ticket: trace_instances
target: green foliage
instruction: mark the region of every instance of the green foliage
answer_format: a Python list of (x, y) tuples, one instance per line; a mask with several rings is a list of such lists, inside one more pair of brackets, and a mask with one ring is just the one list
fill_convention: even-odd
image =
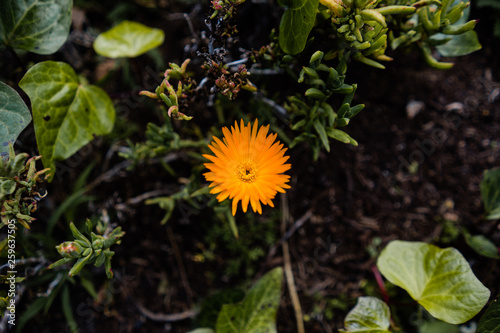
[(344, 322), (345, 330), (340, 328), (339, 332), (377, 333), (389, 333), (390, 319), (390, 309), (384, 302), (377, 298), (373, 297), (359, 297), (356, 305), (347, 315)]
[(464, 231), (464, 237), (467, 244), (477, 253), (485, 257), (496, 259), (500, 259), (500, 255), (497, 248), (494, 243), (489, 240), (489, 239), (482, 235), (476, 235), (472, 236), (466, 231)]
[(483, 198), (484, 208), (487, 215), (486, 218), (490, 220), (500, 219), (500, 167), (495, 168), (491, 169), (485, 171), (480, 185), (482, 200)]
[[(315, 158), (317, 158), (322, 144), (328, 152), (330, 149), (329, 138), (357, 146), (357, 142), (346, 133), (338, 128), (345, 126), (365, 107), (361, 104), (351, 107), (351, 103), (356, 89), (356, 85), (349, 85), (344, 83), (345, 78), (346, 58), (340, 55), (340, 63), (337, 68), (329, 67), (322, 63), (324, 52), (317, 51), (310, 58), (309, 66), (302, 69), (299, 76), (298, 82), (309, 86), (305, 93), (304, 98), (298, 95), (291, 97), (286, 108), (291, 113), (292, 129), (302, 131), (301, 135), (296, 136), (290, 147), (295, 146), (298, 142), (307, 141), (312, 146)], [(339, 95), (345, 95), (340, 107), (336, 112), (330, 104), (332, 96)]]
[(458, 326), (449, 324), (441, 321), (426, 321), (419, 326), (419, 332), (422, 333), (460, 333), (460, 329)]
[(159, 46), (164, 42), (164, 33), (162, 30), (151, 28), (139, 23), (130, 21), (124, 21), (111, 29), (99, 35), (95, 40), (93, 46), (95, 51), (100, 55), (110, 58), (119, 58), (124, 57), (133, 58)]
[(279, 39), (279, 43), (284, 52), (293, 55), (300, 53), (304, 50), (309, 34), (314, 24), (319, 0), (279, 0), (280, 6), (287, 7), (281, 19)]
[(31, 114), (24, 102), (16, 91), (4, 83), (0, 81), (0, 158), (7, 154), (9, 150), (8, 148), (9, 142), (13, 145), (18, 136), (31, 121)]
[(483, 316), (479, 321), (476, 333), (500, 333), (500, 295), (496, 295), (498, 296), (493, 300)]
[(7, 159), (0, 158), (0, 193), (1, 215), (0, 229), (13, 219), (29, 230), (29, 223), (36, 219), (30, 215), (37, 210), (37, 202), (35, 197), (44, 197), (36, 191), (37, 183), (42, 182), (45, 174), (50, 170), (46, 169), (39, 171), (36, 170), (36, 160), (40, 159), (40, 156), (34, 157), (26, 161), (28, 154), (24, 153), (16, 155), (13, 148), (12, 144), (8, 143), (9, 155)]
[(469, 54), (481, 48), (477, 38), (477, 34), (473, 30), (478, 21), (472, 20), (467, 22), (468, 14), (468, 5), (470, 4), (460, 0), (444, 0), (442, 1), (418, 1), (413, 4), (417, 9), (417, 13), (405, 22), (401, 22), (400, 27), (402, 27), (401, 31), (397, 31), (391, 32), (390, 37), (391, 48), (395, 49), (401, 46), (409, 46), (410, 44), (417, 43), (421, 49), (425, 59), (429, 65), (439, 69), (448, 69), (452, 67), (454, 63), (446, 62), (441, 62), (432, 55), (432, 49), (434, 46), (442, 56), (453, 57)]
[(236, 303), (242, 301), (245, 296), (245, 292), (239, 289), (226, 289), (204, 299), (201, 304), (200, 312), (196, 319), (197, 326), (202, 327), (208, 327), (213, 330), (215, 327), (218, 315), (224, 304), (231, 304)]
[(442, 56), (449, 57), (455, 57), (467, 55), (471, 53), (481, 49), (481, 46), (478, 40), (477, 33), (474, 31), (468, 31), (464, 33), (457, 36), (453, 36), (451, 40), (444, 44), (435, 46), (437, 50)]
[(464, 257), (454, 248), (441, 249), (433, 245), (420, 242), (391, 241), (382, 252), (377, 261), (377, 266), (381, 273), (392, 283), (406, 290), (410, 295), (414, 299), (435, 317), (448, 323), (457, 324), (465, 322), (477, 314), (487, 302), (490, 294), (489, 290), (476, 278)]
[(13, 48), (17, 48), (26, 50), (43, 55), (55, 53), (62, 46), (67, 39), (71, 22), (71, 12), (73, 0), (2, 0), (0, 7), (0, 43)]
[(265, 275), (250, 289), (245, 297), (240, 303), (223, 305), (218, 317), (216, 325), (216, 332), (221, 333), (248, 333), (269, 332), (267, 333), (277, 332), (276, 327), (276, 317), (281, 295), (281, 287), (283, 276), (282, 268), (279, 267), (274, 269)]
[[(216, 261), (225, 256), (225, 268), (224, 273), (229, 276), (233, 277), (243, 273), (248, 278), (252, 276), (256, 273), (259, 261), (266, 255), (265, 249), (274, 243), (276, 239), (275, 224), (271, 221), (263, 223), (252, 219), (245, 224), (239, 225), (238, 231), (239, 236), (235, 238), (235, 233), (231, 226), (221, 223), (212, 225), (205, 231), (204, 244), (199, 255), (196, 256), (202, 261)], [(227, 220), (230, 224), (229, 220), (232, 216), (229, 205), (223, 212), (224, 206), (217, 208), (217, 213), (220, 220)]]
[(96, 86), (90, 85), (81, 81), (73, 70), (67, 63), (47, 61), (37, 64), (29, 69), (18, 85), (30, 96), (33, 112), (33, 119), (38, 148), (42, 156), (43, 165), (55, 172), (55, 161), (65, 159), (69, 157), (98, 135), (106, 134), (111, 132), (115, 119), (115, 110), (111, 100), (104, 90)]
[(89, 264), (94, 264), (97, 268), (104, 264), (107, 277), (112, 279), (113, 275), (111, 268), (111, 258), (115, 253), (109, 249), (112, 245), (121, 243), (120, 239), (126, 233), (121, 231), (121, 227), (114, 228), (107, 222), (100, 220), (96, 227), (98, 234), (92, 232), (93, 226), (91, 221), (87, 219), (86, 226), (86, 233), (91, 237), (90, 240), (79, 231), (72, 222), (70, 227), (74, 240), (61, 243), (56, 248), (59, 253), (63, 258), (50, 265), (49, 269), (55, 268), (72, 262), (76, 261), (73, 266), (69, 271), (68, 276), (71, 277), (79, 274), (84, 267)]

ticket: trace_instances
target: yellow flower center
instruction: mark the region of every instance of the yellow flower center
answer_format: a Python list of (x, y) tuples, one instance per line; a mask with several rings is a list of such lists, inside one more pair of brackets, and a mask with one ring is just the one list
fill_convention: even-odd
[(258, 173), (258, 171), (255, 165), (256, 164), (251, 161), (247, 161), (240, 163), (237, 169), (238, 177), (238, 179), (242, 181), (243, 182), (250, 183), (255, 181)]

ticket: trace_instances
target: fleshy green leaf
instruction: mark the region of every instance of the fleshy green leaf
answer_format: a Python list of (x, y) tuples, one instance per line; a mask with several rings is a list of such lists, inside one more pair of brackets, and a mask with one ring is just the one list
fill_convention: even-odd
[(327, 135), (332, 138), (341, 142), (346, 143), (353, 144), (351, 145), (357, 146), (358, 144), (356, 140), (355, 140), (346, 133), (341, 130), (334, 128), (328, 128), (327, 131)]
[(495, 168), (491, 169), (485, 171), (480, 186), (481, 191), (481, 195), (483, 200), (485, 211), (487, 215), (486, 219), (500, 219), (500, 167)]
[(115, 119), (115, 110), (111, 100), (104, 90), (96, 86), (81, 83), (73, 69), (68, 64), (60, 62), (46, 61), (37, 64), (28, 70), (18, 85), (27, 93), (31, 101), (35, 133), (39, 150), (44, 166), (50, 168), (55, 172), (55, 160), (65, 160), (98, 135), (108, 134), (112, 130)]
[(199, 328), (189, 332), (187, 333), (214, 333), (214, 330), (210, 328)]
[(132, 58), (140, 55), (161, 45), (164, 40), (164, 32), (159, 29), (151, 28), (139, 23), (130, 21), (124, 21), (111, 29), (101, 34), (95, 39), (93, 47), (97, 54), (107, 57), (114, 58), (127, 57)]
[(277, 332), (276, 327), (276, 315), (280, 300), (283, 270), (279, 267), (274, 269), (261, 278), (248, 292), (242, 302), (234, 304), (227, 304), (223, 306), (217, 320), (216, 329), (216, 333), (254, 333), (263, 332), (270, 333)]
[(6, 84), (0, 81), (0, 155), (4, 155), (8, 154), (8, 144), (9, 142), (13, 144), (19, 135), (23, 130), (31, 121), (31, 114), (23, 100), (15, 90)]
[(496, 299), (492, 302), (483, 316), (479, 321), (477, 329), (477, 333), (500, 333), (500, 295), (497, 295)]
[(24, 49), (39, 54), (51, 54), (57, 51), (64, 43), (67, 39), (71, 22), (71, 12), (73, 0), (1, 0), (0, 19), (0, 43), (16, 48)]
[(285, 11), (280, 21), (279, 43), (284, 52), (292, 55), (300, 53), (305, 47), (308, 36), (314, 24), (319, 0), (284, 0), (279, 3), (285, 7), (289, 7)]
[(377, 261), (377, 267), (387, 280), (404, 289), (433, 316), (448, 323), (459, 324), (467, 321), (476, 315), (483, 307), (489, 299), (490, 292), (474, 275), (468, 263), (458, 250), (451, 248), (442, 249), (433, 245), (420, 242), (392, 241), (382, 252)]
[(374, 297), (359, 297), (356, 305), (347, 315), (344, 322), (345, 330), (340, 328), (339, 332), (375, 333), (390, 333), (389, 329), (390, 323), (390, 308), (381, 300)]
[(319, 120), (320, 119), (316, 119), (313, 124), (315, 126), (314, 127), (319, 135), (322, 142), (328, 152), (330, 151), (330, 147), (328, 138), (324, 127)]
[(459, 35), (453, 36), (451, 40), (444, 44), (435, 46), (437, 50), (443, 57), (454, 57), (463, 56), (471, 53), (481, 49), (482, 47), (478, 40), (476, 31), (469, 31)]

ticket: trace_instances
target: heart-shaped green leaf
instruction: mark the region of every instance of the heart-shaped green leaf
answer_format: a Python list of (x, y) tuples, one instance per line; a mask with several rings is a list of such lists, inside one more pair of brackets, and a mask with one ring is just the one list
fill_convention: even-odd
[(492, 243), (489, 239), (482, 235), (477, 235), (471, 236), (466, 230), (463, 233), (467, 244), (477, 253), (483, 256), (495, 259), (500, 259), (500, 255), (498, 249), (493, 242)]
[(340, 328), (339, 332), (376, 333), (390, 333), (389, 329), (390, 323), (390, 308), (381, 300), (374, 297), (359, 297), (356, 305), (347, 315), (344, 321), (345, 330)]
[(496, 299), (492, 302), (483, 316), (479, 321), (477, 329), (477, 333), (500, 333), (500, 295), (497, 295)]
[(7, 155), (9, 150), (8, 146), (9, 142), (13, 144), (19, 135), (31, 120), (31, 114), (23, 100), (15, 90), (6, 84), (0, 81), (0, 155), (2, 156)]
[(51, 54), (57, 51), (64, 43), (67, 39), (71, 22), (71, 12), (73, 0), (1, 0), (0, 11), (0, 42), (11, 47), (23, 49), (40, 54)]
[(42, 156), (42, 161), (45, 167), (49, 167), (55, 172), (55, 161), (68, 158), (96, 136), (107, 134), (112, 130), (115, 119), (115, 110), (111, 100), (104, 90), (96, 86), (81, 83), (73, 69), (67, 64), (62, 62), (46, 61), (37, 64), (28, 70), (18, 85), (27, 93), (31, 101), (35, 133), (39, 151)]
[(139, 23), (130, 21), (124, 21), (111, 29), (99, 35), (95, 40), (93, 46), (95, 51), (100, 55), (111, 58), (127, 57), (132, 58), (140, 55), (162, 44), (164, 40), (164, 32), (159, 29), (151, 28)]
[(468, 263), (458, 250), (451, 248), (442, 249), (436, 246), (420, 242), (392, 241), (382, 252), (377, 261), (377, 267), (387, 280), (404, 289), (433, 316), (448, 323), (459, 324), (468, 321), (480, 311), (489, 299), (490, 292), (474, 275)]
[(500, 219), (500, 167), (490, 169), (485, 171), (480, 185), (482, 200), (483, 198), (484, 207), (487, 215), (486, 219)]
[(310, 32), (314, 24), (319, 0), (287, 0), (280, 3), (283, 6), (289, 7), (285, 10), (280, 23), (279, 42), (280, 46), (284, 52), (292, 55), (300, 53), (304, 49)]
[(469, 31), (459, 35), (453, 36), (451, 40), (444, 44), (435, 46), (437, 50), (442, 56), (449, 57), (454, 57), (463, 56), (471, 53), (481, 49), (482, 47), (478, 40), (477, 33), (474, 31)]
[(242, 302), (234, 304), (227, 304), (223, 306), (217, 320), (216, 329), (216, 333), (254, 333), (263, 332), (270, 333), (277, 332), (276, 327), (276, 315), (280, 300), (283, 270), (279, 267), (274, 269), (261, 278), (248, 292)]

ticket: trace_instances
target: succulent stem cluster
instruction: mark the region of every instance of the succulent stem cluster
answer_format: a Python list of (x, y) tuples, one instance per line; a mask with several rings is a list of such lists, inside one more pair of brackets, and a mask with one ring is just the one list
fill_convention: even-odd
[[(170, 63), (171, 68), (166, 70), (164, 74), (164, 79), (160, 85), (156, 88), (155, 92), (142, 91), (138, 94), (162, 101), (168, 106), (168, 116), (175, 119), (184, 120), (191, 120), (193, 117), (185, 115), (185, 114), (179, 111), (179, 99), (187, 99), (187, 93), (192, 92), (194, 84), (186, 70), (191, 59), (187, 59), (179, 66), (174, 63)], [(175, 90), (172, 84), (169, 82), (172, 78), (178, 80), (177, 89)]]
[(45, 195), (40, 195), (35, 189), (39, 181), (40, 183), (51, 169), (47, 168), (39, 171), (36, 170), (36, 161), (42, 157), (40, 156), (33, 157), (27, 160), (29, 154), (23, 153), (16, 155), (14, 151), (13, 146), (9, 143), (9, 157), (5, 160), (0, 158), (0, 188), (1, 218), (0, 229), (12, 219), (14, 219), (24, 227), (29, 229), (29, 223), (36, 219), (29, 215), (37, 210), (37, 201), (35, 197), (41, 198)]
[(97, 227), (97, 231), (103, 235), (92, 232), (92, 222), (87, 220), (86, 225), (87, 233), (91, 236), (90, 240), (79, 231), (73, 223), (70, 223), (70, 229), (75, 239), (72, 241), (66, 241), (55, 247), (59, 253), (63, 258), (49, 266), (50, 269), (72, 262), (76, 260), (69, 272), (70, 277), (79, 274), (85, 265), (93, 263), (97, 268), (105, 264), (105, 270), (108, 278), (112, 278), (113, 274), (111, 267), (111, 258), (115, 253), (109, 249), (111, 246), (120, 242), (120, 238), (124, 236), (125, 232), (121, 231), (121, 227), (112, 228), (106, 223), (100, 222)]

